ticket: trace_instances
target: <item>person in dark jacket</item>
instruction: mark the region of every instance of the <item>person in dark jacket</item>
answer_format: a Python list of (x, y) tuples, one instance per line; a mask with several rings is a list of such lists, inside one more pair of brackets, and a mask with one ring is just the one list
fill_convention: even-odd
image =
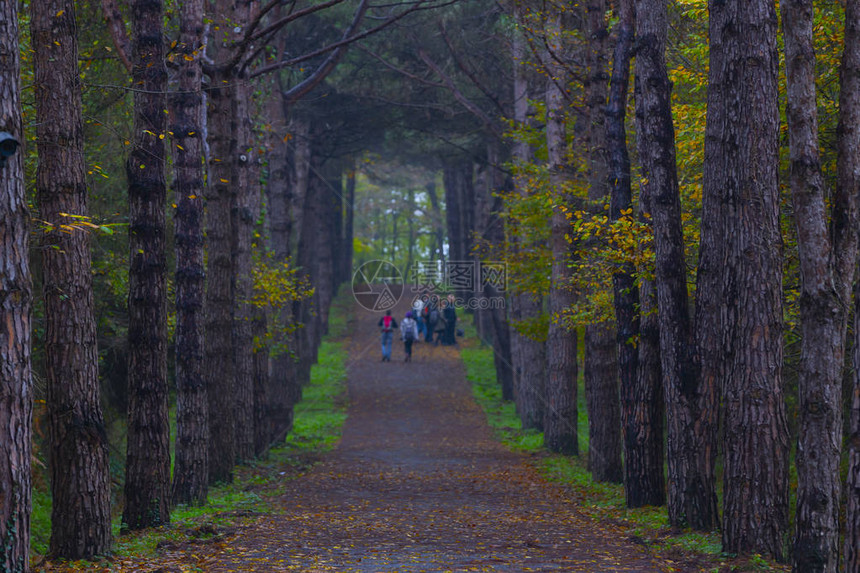
[(434, 326), (433, 331), (435, 335), (434, 344), (437, 345), (442, 342), (446, 328), (446, 323), (444, 317), (444, 308), (448, 301), (441, 300), (437, 302), (439, 306), (436, 313), (437, 317)]
[(422, 315), (425, 326), (425, 342), (429, 343), (434, 341), (434, 334), (439, 318), (439, 312), (436, 298), (434, 294), (426, 300), (422, 311)]
[(442, 345), (456, 345), (456, 340), (455, 331), (457, 319), (456, 311), (454, 305), (453, 296), (449, 295), (447, 303), (443, 311), (443, 316), (445, 323), (445, 328), (442, 340)]

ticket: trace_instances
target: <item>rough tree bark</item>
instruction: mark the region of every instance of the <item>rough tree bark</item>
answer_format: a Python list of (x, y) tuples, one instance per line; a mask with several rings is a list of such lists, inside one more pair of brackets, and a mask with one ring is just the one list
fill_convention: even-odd
[[(705, 151), (703, 210), (696, 322), (701, 366), (700, 383), (703, 391), (722, 382), (720, 401), (724, 411), (724, 512), (723, 542), (725, 551), (740, 552), (755, 551), (781, 557), (787, 524), (788, 496), (788, 436), (782, 388), (782, 246), (779, 222), (779, 139), (777, 17), (773, 1), (728, 2), (710, 1), (710, 60)], [(711, 416), (706, 423), (716, 425)]]
[[(829, 228), (826, 192), (818, 149), (819, 141), (815, 79), (815, 56), (813, 44), (813, 4), (811, 0), (789, 0), (781, 4), (785, 44), (787, 88), (787, 112), (790, 154), (790, 181), (799, 255), (801, 286), (800, 307), (801, 329), (801, 353), (799, 375), (799, 421), (796, 463), (798, 475), (796, 522), (793, 561), (795, 571), (835, 573), (838, 569), (839, 547), (840, 462), (842, 441), (842, 373), (844, 364), (847, 322), (857, 251), (857, 187), (855, 174), (857, 141), (845, 141), (846, 128), (854, 130), (848, 134), (857, 136), (857, 117), (849, 118), (846, 114), (857, 113), (856, 94), (842, 93), (839, 122), (838, 175)], [(767, 551), (779, 556), (771, 546), (784, 533), (786, 518), (783, 512), (771, 519), (775, 524), (762, 523), (761, 512), (750, 515), (741, 514), (737, 524), (724, 534), (724, 545), (734, 551)], [(851, 51), (846, 34), (846, 56)], [(842, 78), (847, 79), (843, 67)]]
[[(32, 294), (28, 255), (29, 245), (29, 222), (23, 176), (23, 153), (19, 151), (0, 168), (0, 249), (6, 255), (0, 258), (0, 320), (5, 326), (0, 332), (0, 500), (0, 569), (25, 573), (29, 570), (31, 489), (32, 422), (31, 333), (31, 316)], [(0, 131), (8, 132), (20, 142), (24, 140), (21, 115), (20, 88), (19, 32), (16, 1), (0, 0)]]
[(201, 505), (206, 504), (208, 492), (208, 447), (209, 425), (207, 390), (203, 375), (204, 342), (203, 321), (204, 280), (205, 276), (203, 223), (204, 209), (203, 122), (206, 118), (202, 89), (203, 0), (188, 0), (179, 7), (180, 35), (176, 49), (179, 54), (177, 90), (169, 95), (170, 117), (174, 158), (176, 209), (174, 216), (176, 255), (176, 402), (177, 430), (172, 491), (173, 504)]
[(205, 304), (206, 311), (204, 363), (210, 419), (218, 419), (218, 424), (211, 424), (209, 443), (209, 483), (232, 482), (235, 458), (234, 413), (234, 359), (232, 343), (233, 309), (233, 282), (234, 270), (231, 249), (232, 224), (231, 215), (231, 197), (234, 174), (233, 166), (236, 150), (233, 129), (232, 101), (234, 97), (235, 79), (230, 71), (214, 70), (210, 80), (208, 115), (210, 159), (206, 201), (207, 276)]
[(562, 14), (558, 12), (549, 17), (545, 30), (548, 46), (553, 55), (549, 58), (547, 86), (545, 100), (547, 111), (546, 137), (549, 177), (554, 203), (551, 219), (551, 236), (550, 243), (552, 254), (551, 283), (549, 295), (549, 311), (551, 315), (546, 344), (547, 363), (546, 402), (543, 424), (544, 445), (551, 451), (571, 455), (578, 455), (577, 364), (577, 336), (565, 323), (564, 315), (574, 302), (571, 281), (571, 248), (568, 238), (570, 227), (568, 214), (572, 209), (567, 160), (566, 107), (567, 72), (559, 62), (564, 61)]
[(129, 403), (125, 492), (124, 527), (134, 530), (168, 523), (170, 515), (170, 465), (168, 409), (165, 220), (166, 196), (164, 139), (167, 135), (166, 97), (167, 77), (163, 54), (163, 5), (161, 0), (136, 0), (132, 3), (134, 114), (134, 142), (126, 167), (129, 190), (129, 241), (131, 265), (129, 275)]
[[(659, 383), (659, 366), (655, 376), (640, 375), (639, 352), (636, 340), (640, 333), (639, 307), (639, 291), (634, 277), (635, 269), (632, 264), (624, 264), (613, 275), (613, 288), (616, 325), (617, 361), (621, 400), (621, 414), (624, 450), (624, 478), (626, 502), (628, 507), (665, 504), (665, 495), (662, 447), (662, 387)], [(615, 9), (617, 38), (614, 53), (607, 108), (607, 142), (608, 178), (610, 189), (610, 217), (611, 221), (632, 220), (633, 214), (629, 158), (625, 123), (634, 32), (633, 0), (618, 0)], [(648, 337), (640, 337), (639, 348), (648, 346)]]
[(357, 167), (355, 158), (351, 158), (349, 162), (349, 167), (346, 176), (346, 197), (343, 248), (344, 252), (343, 259), (343, 269), (342, 274), (343, 280), (347, 282), (351, 281), (353, 272), (354, 240), (354, 214), (356, 183), (356, 173)]
[(444, 249), (444, 221), (441, 213), (441, 209), (435, 182), (426, 183), (425, 189), (431, 202), (431, 207), (433, 215), (433, 226), (435, 238), (436, 261), (444, 267), (445, 262)]
[[(516, 405), (523, 429), (543, 430), (546, 372), (546, 342), (533, 340), (521, 334), (512, 324), (511, 335), (511, 347), (514, 369), (514, 388)], [(527, 56), (525, 41), (522, 29), (514, 32), (512, 57), (514, 68), (514, 119), (517, 124), (525, 124), (529, 122), (529, 82), (525, 62)], [(542, 312), (542, 301), (539, 297), (526, 293), (512, 293), (509, 299), (511, 308), (510, 316), (512, 323), (525, 321), (536, 318)], [(515, 163), (525, 164), (532, 159), (532, 151), (527, 142), (519, 141), (514, 144), (513, 154)], [(516, 229), (511, 229), (511, 241), (515, 250), (520, 248)], [(514, 181), (518, 192), (522, 194), (526, 192), (522, 181)], [(521, 15), (516, 13), (517, 20), (521, 19)], [(522, 10), (518, 4), (517, 11)]]
[[(313, 251), (312, 241), (314, 236), (306, 228), (312, 224), (313, 206), (308, 203), (310, 166), (312, 157), (311, 152), (311, 135), (309, 123), (303, 118), (294, 118), (291, 123), (294, 144), (293, 163), (293, 214), (292, 218), (296, 237), (296, 259), (299, 276), (310, 279), (314, 260), (309, 254)], [(311, 360), (310, 341), (312, 337), (309, 331), (314, 326), (308, 322), (311, 315), (310, 310), (314, 302), (312, 297), (294, 303), (293, 313), (295, 322), (302, 325), (295, 335), (295, 352), (298, 357), (296, 365), (296, 377), (292, 388), (292, 405), (301, 399), (302, 388), (309, 380)]]
[[(292, 158), (286, 111), (281, 102), (277, 102), (276, 109), (271, 112), (272, 117), (280, 117), (273, 132), (272, 149), (269, 160), (269, 175), (267, 187), (268, 209), (270, 225), (270, 249), (273, 254), (275, 264), (290, 261), (293, 225), (292, 212), (293, 188), (291, 177), (290, 162)], [(270, 390), (265, 406), (267, 431), (266, 445), (281, 442), (292, 427), (293, 411), (293, 388), (297, 386), (295, 362), (288, 352), (288, 341), (283, 339), (271, 359)], [(280, 325), (292, 322), (292, 307), (280, 309), (281, 316), (271, 318)], [(296, 339), (292, 336), (289, 343)]]
[(316, 231), (319, 235), (318, 268), (319, 276), (318, 285), (320, 296), (319, 316), (320, 326), (320, 337), (328, 332), (328, 322), (330, 307), (336, 291), (338, 275), (341, 238), (342, 210), (341, 198), (343, 194), (341, 162), (329, 158), (318, 177), (314, 178), (319, 221)]
[[(596, 481), (619, 482), (623, 480), (621, 445), (620, 402), (614, 329), (609, 321), (589, 324), (585, 330), (585, 382), (589, 420), (590, 443), (588, 465)], [(607, 181), (608, 164), (606, 152), (606, 119), (605, 110), (608, 84), (606, 4), (605, 0), (590, 0), (586, 6), (587, 61), (588, 65), (585, 87), (588, 121), (585, 132), (587, 155), (588, 211), (593, 218), (603, 214), (603, 204), (609, 192)]]
[(244, 463), (254, 459), (254, 362), (252, 325), (253, 307), (249, 302), (253, 296), (252, 269), (252, 244), (255, 225), (259, 211), (254, 212), (255, 194), (259, 192), (258, 183), (251, 180), (251, 165), (254, 160), (250, 111), (250, 97), (252, 89), (243, 73), (238, 75), (233, 104), (236, 140), (234, 178), (230, 200), (231, 226), (232, 230), (231, 245), (234, 272), (233, 279), (233, 307), (232, 350), (234, 354), (234, 383), (235, 451), (237, 463)]
[(665, 0), (635, 0), (637, 45), (636, 68), (636, 113), (639, 147), (643, 176), (643, 191), (650, 199), (651, 216), (653, 220), (660, 350), (668, 424), (669, 518), (673, 526), (688, 525), (699, 530), (711, 530), (717, 526), (718, 516), (714, 469), (716, 402), (702, 399), (711, 396), (709, 380), (700, 379), (695, 362), (694, 332), (689, 314), (685, 258), (681, 221), (681, 210), (676, 169), (674, 132), (671, 110), (671, 86), (666, 69), (665, 54), (668, 20)]
[[(860, 163), (860, 1), (848, 0), (845, 6), (846, 11), (839, 108), (840, 116), (837, 128), (837, 147), (838, 151), (837, 166), (837, 186), (843, 190), (838, 194), (856, 198), (860, 192), (860, 176), (856, 168)], [(846, 572), (860, 570), (860, 282), (854, 289), (854, 354), (853, 359), (854, 373), (850, 414), (850, 431), (847, 442), (848, 448), (848, 473), (846, 483), (846, 519), (843, 561)]]
[(86, 164), (84, 154), (81, 91), (77, 61), (76, 17), (74, 3), (66, 0), (42, 0), (31, 2), (31, 35), (34, 52), (36, 111), (39, 161), (36, 177), (37, 196), (41, 219), (50, 225), (42, 241), (43, 283), (45, 307), (47, 404), (50, 435), (50, 457), (52, 508), (50, 553), (58, 557), (80, 559), (108, 553), (111, 547), (110, 486), (107, 441), (99, 395), (98, 358), (88, 231), (77, 225), (87, 216)]
[[(506, 289), (507, 273), (503, 277), (495, 277), (502, 280), (489, 280), (489, 276), (483, 278), (483, 297), (490, 302), (489, 314), (492, 320), (494, 360), (497, 381), (501, 386), (503, 400), (514, 401), (513, 375), (510, 336), (510, 327), (508, 323), (506, 310), (503, 305), (494, 303), (502, 300)], [(482, 238), (492, 253), (502, 248), (504, 243), (504, 223), (500, 214), (504, 207), (502, 196), (507, 187), (505, 174), (500, 167), (502, 163), (498, 144), (492, 142), (488, 147), (489, 174), (487, 178), (489, 187), (488, 192), (492, 200), (489, 208), (490, 214), (483, 232)]]

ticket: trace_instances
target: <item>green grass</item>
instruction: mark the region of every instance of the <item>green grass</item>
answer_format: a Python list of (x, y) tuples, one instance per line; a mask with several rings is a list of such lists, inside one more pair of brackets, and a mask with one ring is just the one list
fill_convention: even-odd
[(636, 537), (646, 543), (652, 553), (676, 559), (679, 553), (703, 566), (705, 571), (719, 571), (726, 567), (733, 571), (755, 571), (766, 572), (787, 571), (785, 567), (768, 561), (757, 555), (741, 558), (735, 558), (722, 553), (720, 534), (716, 532), (706, 534), (689, 531), (673, 531), (669, 526), (665, 507), (649, 507), (630, 509), (626, 507), (623, 485), (593, 482), (585, 461), (588, 449), (588, 421), (583, 382), (580, 374), (578, 397), (578, 431), (581, 457), (567, 457), (549, 453), (543, 448), (541, 432), (523, 431), (513, 403), (502, 401), (501, 387), (497, 384), (492, 348), (479, 342), (470, 321), (463, 321), (465, 333), (461, 354), (475, 399), (485, 412), (489, 424), (498, 439), (512, 450), (531, 453), (539, 470), (548, 480), (560, 483), (576, 493), (582, 512), (598, 520), (610, 520), (626, 529), (628, 535)]
[[(298, 476), (313, 463), (318, 455), (333, 448), (338, 442), (346, 415), (346, 370), (347, 354), (343, 337), (347, 330), (352, 300), (348, 297), (339, 297), (332, 306), (329, 333), (319, 348), (318, 363), (311, 369), (311, 382), (303, 390), (303, 399), (295, 408), (294, 428), (282, 446), (272, 449), (267, 458), (236, 468), (234, 483), (210, 487), (208, 505), (201, 507), (179, 505), (171, 511), (171, 525), (120, 535), (119, 515), (115, 518), (113, 526), (115, 538), (114, 555), (117, 559), (151, 557), (157, 554), (159, 546), (168, 543), (182, 543), (190, 539), (216, 535), (253, 522), (262, 514), (278, 511), (274, 498), (280, 493), (284, 480)], [(50, 534), (50, 494), (45, 486), (34, 490), (31, 529), (33, 553), (37, 556), (47, 553)], [(68, 564), (70, 568), (88, 570), (92, 563), (82, 561)]]

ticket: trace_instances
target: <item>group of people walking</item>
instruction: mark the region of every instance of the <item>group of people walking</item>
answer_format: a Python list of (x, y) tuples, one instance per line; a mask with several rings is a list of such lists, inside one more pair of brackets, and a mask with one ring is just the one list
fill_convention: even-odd
[(394, 331), (400, 328), (400, 339), (404, 342), (405, 362), (411, 361), (413, 343), (422, 339), (427, 343), (450, 345), (456, 345), (456, 325), (457, 317), (453, 295), (444, 300), (436, 295), (421, 294), (413, 301), (412, 309), (406, 312), (404, 317), (399, 325), (390, 310), (379, 320), (378, 325), (381, 330), (382, 338), (382, 361), (391, 361), (391, 355)]

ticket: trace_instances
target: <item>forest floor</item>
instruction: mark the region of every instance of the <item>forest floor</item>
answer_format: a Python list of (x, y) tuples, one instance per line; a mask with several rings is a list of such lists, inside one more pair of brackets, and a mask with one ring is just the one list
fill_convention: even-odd
[[(154, 556), (112, 558), (87, 570), (99, 571), (145, 571), (154, 573), (250, 571), (354, 571), (358, 572), (423, 571), (592, 571), (712, 571), (649, 553), (648, 546), (617, 523), (595, 520), (579, 509), (582, 500), (575, 491), (542, 477), (531, 455), (513, 452), (495, 439), (484, 414), (474, 399), (457, 349), (416, 342), (413, 361), (405, 363), (402, 343), (395, 341), (392, 362), (381, 363), (377, 315), (357, 308), (346, 328), (348, 415), (338, 447), (314, 459), (274, 468), (281, 479), (250, 481), (245, 490), (264, 489), (265, 507), (231, 519), (227, 528), (203, 524), (180, 541), (161, 541)], [(44, 570), (65, 570), (45, 562)]]

